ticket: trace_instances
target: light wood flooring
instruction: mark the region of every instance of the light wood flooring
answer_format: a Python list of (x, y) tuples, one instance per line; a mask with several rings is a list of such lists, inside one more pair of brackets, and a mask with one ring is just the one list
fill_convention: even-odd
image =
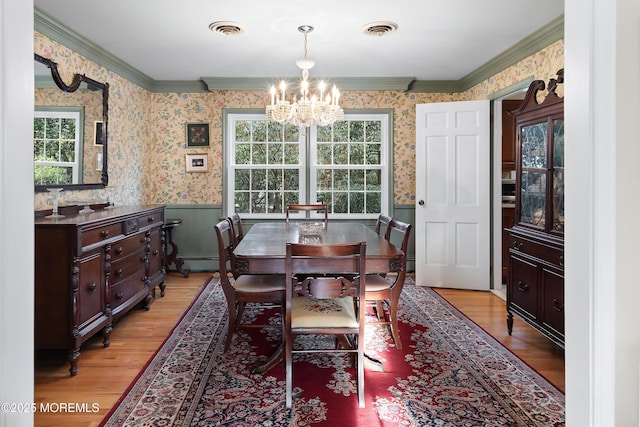
[[(164, 340), (210, 274), (192, 272), (187, 279), (175, 271), (168, 274), (165, 297), (156, 299), (149, 311), (134, 310), (119, 320), (113, 329), (110, 347), (104, 349), (100, 336), (92, 338), (83, 345), (77, 377), (70, 377), (64, 355), (57, 352), (36, 352), (34, 401), (38, 405), (42, 403), (86, 403), (89, 408), (97, 407), (97, 411), (77, 413), (63, 412), (36, 412), (35, 417), (35, 426), (62, 426), (66, 427), (83, 426), (97, 426), (105, 415), (117, 401)], [(520, 320), (515, 318), (513, 335), (509, 337), (506, 331), (506, 312), (504, 300), (490, 292), (437, 289), (442, 296), (560, 389), (564, 391), (564, 352)]]

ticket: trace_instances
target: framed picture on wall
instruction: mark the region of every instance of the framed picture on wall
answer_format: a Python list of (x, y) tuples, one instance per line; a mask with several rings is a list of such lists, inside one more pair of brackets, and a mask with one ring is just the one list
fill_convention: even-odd
[(187, 147), (205, 147), (209, 146), (209, 123), (186, 123), (186, 131)]
[(186, 154), (186, 172), (208, 172), (208, 158), (207, 154)]
[(95, 121), (94, 124), (94, 144), (102, 146), (103, 145), (102, 138), (102, 128), (103, 122), (101, 121)]

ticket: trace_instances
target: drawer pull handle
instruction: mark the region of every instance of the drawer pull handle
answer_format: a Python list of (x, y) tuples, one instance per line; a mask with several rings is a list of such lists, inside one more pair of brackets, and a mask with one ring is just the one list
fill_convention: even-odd
[(157, 249), (153, 251), (153, 255), (156, 256), (154, 255), (158, 255), (159, 252)]
[(102, 238), (104, 238), (108, 237), (109, 233), (109, 230), (102, 230), (100, 234)]
[(526, 292), (528, 290), (529, 286), (521, 281), (519, 281), (517, 287), (518, 285), (518, 289), (522, 292)]
[(553, 307), (556, 311), (561, 312), (562, 312), (563, 308), (563, 304), (561, 304), (558, 300), (554, 298), (553, 301)]
[(520, 242), (514, 240), (512, 246), (515, 250), (520, 250), (522, 248), (523, 244), (524, 243)]
[(121, 276), (123, 272), (123, 269), (119, 268), (121, 269), (116, 270), (115, 273), (116, 276)]
[(118, 247), (115, 251), (116, 255), (121, 255), (123, 253), (123, 249), (122, 247)]
[(96, 291), (95, 290), (97, 286), (95, 282), (91, 282), (88, 286), (89, 293), (90, 292)]
[(155, 219), (152, 215), (152, 217), (148, 217), (148, 222), (151, 223), (155, 221)]
[(121, 300), (124, 296), (124, 293), (120, 293), (122, 292), (118, 293), (115, 296), (115, 297), (117, 300)]
[(562, 254), (559, 258), (559, 264), (560, 266), (564, 266), (564, 257)]

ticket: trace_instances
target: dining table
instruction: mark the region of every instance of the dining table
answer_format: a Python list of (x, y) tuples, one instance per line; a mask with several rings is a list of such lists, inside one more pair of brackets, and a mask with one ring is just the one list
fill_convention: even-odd
[[(262, 222), (254, 224), (245, 235), (234, 251), (237, 271), (244, 274), (285, 274), (285, 267), (286, 243), (330, 244), (366, 242), (366, 273), (386, 273), (401, 270), (403, 253), (400, 248), (380, 236), (368, 226), (359, 222), (329, 222), (321, 227), (320, 231), (313, 235), (304, 235), (300, 230), (300, 223), (292, 222)], [(349, 270), (350, 266), (337, 262), (331, 266), (331, 273), (339, 272), (343, 267)], [(308, 269), (310, 273), (323, 273), (322, 268), (309, 262)], [(308, 271), (299, 271), (303, 273)]]
[[(396, 272), (402, 268), (403, 253), (401, 249), (379, 235), (367, 225), (359, 222), (329, 222), (311, 236), (300, 232), (300, 222), (262, 222), (252, 225), (234, 251), (235, 267), (240, 274), (285, 274), (286, 243), (328, 244), (351, 243), (365, 241), (367, 245), (366, 252), (366, 274)], [(336, 260), (327, 270), (326, 262), (310, 259), (303, 269), (295, 273), (311, 273), (315, 274), (348, 272), (353, 271), (353, 261)], [(253, 367), (252, 373), (264, 373), (283, 360), (285, 343), (281, 342), (275, 352), (263, 363)], [(375, 369), (382, 369), (377, 361), (369, 358), (369, 364), (373, 364)]]

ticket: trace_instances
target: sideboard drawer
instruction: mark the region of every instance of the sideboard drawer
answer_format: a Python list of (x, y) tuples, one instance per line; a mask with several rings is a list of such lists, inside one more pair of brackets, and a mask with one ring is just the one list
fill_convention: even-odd
[(138, 293), (143, 292), (147, 293), (145, 282), (146, 275), (144, 270), (136, 271), (133, 276), (130, 276), (126, 279), (110, 287), (110, 307), (114, 312), (115, 317), (119, 312), (118, 308), (120, 305), (133, 299)]
[(140, 228), (147, 227), (153, 224), (158, 223), (164, 223), (164, 219), (162, 213), (163, 212), (155, 212), (145, 215), (144, 215), (138, 218), (138, 225)]
[(119, 241), (113, 244), (111, 248), (111, 259), (113, 263), (120, 259), (124, 258), (138, 251), (143, 250), (146, 240), (144, 233), (140, 233), (138, 234)]
[(134, 274), (140, 270), (145, 270), (145, 262), (146, 258), (144, 248), (139, 248), (139, 250), (126, 257), (111, 263), (111, 275), (110, 286), (116, 285), (123, 280)]
[(88, 246), (104, 241), (108, 239), (114, 238), (122, 234), (122, 227), (121, 223), (116, 223), (114, 224), (106, 225), (95, 229), (83, 230), (81, 236), (81, 246), (84, 247)]

